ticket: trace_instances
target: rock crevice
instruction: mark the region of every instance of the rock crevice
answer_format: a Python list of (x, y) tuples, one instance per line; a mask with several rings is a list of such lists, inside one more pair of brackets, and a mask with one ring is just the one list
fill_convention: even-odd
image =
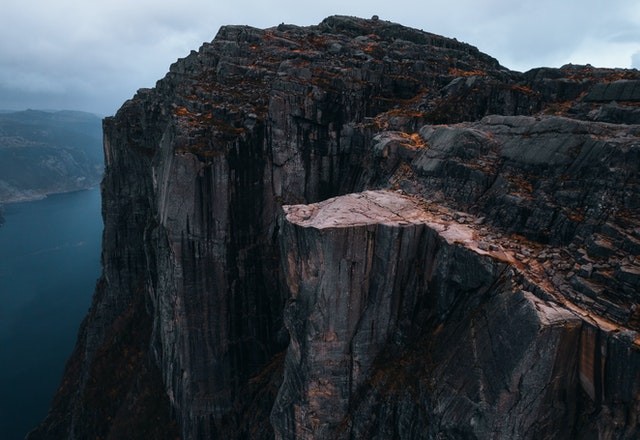
[[(50, 414), (29, 438), (117, 438), (129, 425), (139, 433), (151, 419), (158, 438), (210, 439), (215, 438), (633, 438), (639, 434), (640, 346), (640, 135), (636, 101), (604, 102), (619, 81), (638, 82), (638, 71), (577, 66), (513, 73), (470, 45), (385, 21), (336, 16), (308, 28), (284, 24), (267, 30), (235, 25), (221, 28), (215, 39), (172, 65), (168, 74), (151, 89), (142, 89), (104, 124), (106, 174), (102, 184), (104, 221), (103, 274)], [(108, 365), (124, 366), (119, 386), (114, 388)]]

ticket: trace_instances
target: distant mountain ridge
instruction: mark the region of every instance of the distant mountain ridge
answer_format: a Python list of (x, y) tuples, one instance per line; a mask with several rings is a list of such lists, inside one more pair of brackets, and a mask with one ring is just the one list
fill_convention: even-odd
[(102, 135), (101, 117), (90, 113), (68, 110), (56, 111), (27, 110), (16, 112), (0, 112), (0, 203), (39, 199), (47, 195), (84, 189), (94, 186), (100, 181), (103, 170)]

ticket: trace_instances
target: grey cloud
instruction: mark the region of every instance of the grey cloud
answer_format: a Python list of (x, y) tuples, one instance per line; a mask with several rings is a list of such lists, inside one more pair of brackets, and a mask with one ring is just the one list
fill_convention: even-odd
[[(258, 27), (268, 27), (284, 22), (303, 25), (316, 24), (325, 17), (336, 13), (369, 17), (375, 14), (385, 19), (465, 41), (492, 55), (507, 67), (522, 70), (541, 65), (560, 65), (570, 61), (571, 54), (591, 40), (632, 44), (638, 41), (640, 11), (630, 0), (611, 0), (606, 3), (595, 0), (529, 0), (517, 2), (510, 0), (430, 0), (418, 3), (410, 0), (383, 1), (379, 0), (348, 2), (333, 0), (309, 3), (290, 0), (263, 2), (240, 0), (225, 4), (208, 0), (186, 0), (179, 2), (158, 2), (154, 0), (94, 0), (90, 2), (24, 0), (3, 6), (0, 25), (0, 109), (9, 105), (39, 107), (75, 108), (111, 114), (140, 87), (150, 87), (166, 73), (170, 64), (215, 36), (221, 24), (247, 24)], [(635, 51), (623, 55), (626, 64)], [(594, 64), (598, 64), (598, 54), (594, 52)], [(637, 53), (632, 62), (638, 64)]]

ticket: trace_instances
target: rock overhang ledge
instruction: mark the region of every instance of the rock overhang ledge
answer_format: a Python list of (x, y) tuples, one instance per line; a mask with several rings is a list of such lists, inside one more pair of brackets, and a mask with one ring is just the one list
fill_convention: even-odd
[(442, 215), (443, 208), (435, 205), (431, 209), (429, 202), (419, 197), (405, 194), (401, 191), (383, 190), (370, 190), (357, 193), (353, 193), (328, 199), (317, 203), (293, 205), (286, 205), (282, 207), (286, 221), (296, 226), (306, 228), (314, 228), (319, 230), (336, 229), (380, 225), (392, 227), (407, 227), (424, 225), (434, 230), (450, 244), (462, 244), (481, 254), (488, 254), (477, 246), (478, 237), (475, 230), (469, 226), (448, 219)]
[(339, 228), (381, 224), (392, 226), (400, 226), (423, 223), (430, 218), (425, 210), (420, 208), (415, 198), (407, 196), (397, 192), (386, 190), (367, 191), (335, 197), (314, 204), (284, 205), (283, 208), (287, 221), (302, 227), (310, 227), (318, 229)]
[[(282, 352), (319, 335), (309, 357), (320, 360), (315, 392), (326, 393), (327, 370), (336, 365), (340, 384), (354, 383), (338, 370), (345, 364), (325, 362), (324, 355), (353, 347), (360, 367), (352, 371), (373, 387), (350, 404), (344, 420), (353, 423), (351, 438), (567, 438), (589, 432), (640, 430), (637, 420), (625, 416), (638, 413), (640, 226), (635, 209), (640, 206), (636, 150), (640, 111), (633, 102), (601, 105), (598, 96), (586, 95), (597, 82), (606, 85), (606, 96), (626, 96), (626, 85), (607, 86), (611, 80), (639, 78), (637, 71), (564, 67), (523, 73), (509, 71), (468, 44), (380, 20), (376, 22), (352, 17), (327, 17), (319, 26), (297, 27), (289, 24), (262, 30), (247, 27), (223, 27), (214, 41), (171, 66), (171, 72), (154, 89), (141, 89), (114, 117), (105, 120), (105, 148), (109, 166), (103, 184), (105, 220), (104, 275), (66, 378), (68, 392), (42, 430), (70, 423), (65, 428), (72, 438), (107, 435), (107, 429), (127, 428), (126, 435), (108, 432), (110, 438), (133, 437), (132, 420), (165, 420), (157, 425), (160, 432), (174, 417), (167, 414), (159, 419), (144, 406), (145, 399), (131, 412), (127, 396), (138, 399), (138, 375), (146, 379), (174, 416), (182, 438), (271, 438), (293, 426), (291, 413), (276, 411), (274, 393), (295, 391), (304, 378)], [(132, 388), (118, 375), (123, 395), (110, 399), (104, 408), (93, 409), (92, 384), (108, 385), (116, 369), (104, 362), (119, 359), (130, 373)], [(327, 394), (326, 405), (301, 414), (303, 423), (337, 421), (336, 399)], [(392, 368), (371, 363), (392, 334), (407, 368), (394, 357)], [(122, 353), (139, 353), (128, 328), (145, 336), (139, 368)], [(395, 385), (402, 372), (428, 410)], [(361, 337), (337, 350), (338, 330)], [(318, 297), (328, 305), (314, 310), (301, 306)], [(104, 421), (103, 425), (72, 426), (72, 420)], [(407, 193), (373, 191), (348, 194), (373, 188), (400, 188)], [(441, 340), (440, 361), (434, 363), (432, 345)], [(527, 398), (548, 391), (538, 408)], [(285, 325), (297, 332), (296, 340), (282, 337)], [(362, 365), (381, 367), (368, 378)], [(101, 348), (100, 341), (126, 342)], [(434, 392), (429, 384), (440, 383), (442, 392)], [(581, 383), (589, 396), (576, 395)], [(300, 379), (280, 386), (283, 377)], [(335, 438), (326, 431), (313, 438)], [(325, 201), (284, 207), (281, 204)]]

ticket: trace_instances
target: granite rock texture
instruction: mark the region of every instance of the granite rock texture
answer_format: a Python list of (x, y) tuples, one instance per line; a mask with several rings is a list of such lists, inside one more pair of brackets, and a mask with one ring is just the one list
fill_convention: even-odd
[[(474, 221), (460, 223), (447, 220), (448, 213), (418, 198), (395, 191), (368, 191), (334, 198), (316, 204), (285, 206), (282, 233), (283, 265), (291, 295), (283, 315), (291, 338), (285, 362), (285, 375), (271, 417), (277, 438), (585, 438), (595, 434), (610, 438), (633, 438), (637, 431), (639, 353), (634, 341), (638, 333), (590, 315), (589, 310), (567, 303), (542, 268), (522, 263), (520, 253), (535, 251), (524, 243), (516, 250), (486, 237), (493, 230)], [(597, 404), (605, 413), (582, 420), (586, 408)], [(628, 347), (623, 353), (612, 347)]]
[(28, 438), (122, 438), (122, 433), (148, 433), (154, 438), (208, 439), (213, 438), (633, 438), (639, 434), (640, 390), (640, 199), (638, 103), (634, 99), (603, 102), (611, 84), (639, 81), (638, 71), (575, 66), (513, 73), (470, 45), (382, 20), (335, 16), (309, 28), (285, 25), (263, 30), (242, 26), (223, 26), (214, 40), (174, 64), (154, 89), (142, 89), (104, 124), (106, 171), (102, 185), (104, 218), (103, 275), (49, 416)]

